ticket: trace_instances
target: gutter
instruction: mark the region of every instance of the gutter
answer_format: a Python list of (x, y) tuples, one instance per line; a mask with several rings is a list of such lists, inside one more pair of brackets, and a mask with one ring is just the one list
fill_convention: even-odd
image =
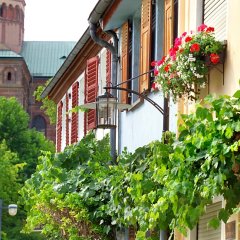
[[(54, 88), (58, 81), (64, 73), (68, 68), (78, 53), (84, 46), (89, 39), (91, 38), (90, 35), (90, 31), (89, 27), (88, 27), (83, 34), (73, 49), (70, 53), (65, 61), (54, 76), (48, 85), (44, 90), (41, 95), (42, 99), (43, 98), (47, 97), (52, 90)], [(98, 2), (93, 9), (89, 16), (88, 21), (94, 24), (97, 24), (101, 18), (103, 14), (113, 1), (111, 0), (99, 0)]]

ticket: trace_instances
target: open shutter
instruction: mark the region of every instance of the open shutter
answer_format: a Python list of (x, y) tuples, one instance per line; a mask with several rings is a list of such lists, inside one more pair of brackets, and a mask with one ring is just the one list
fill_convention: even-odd
[(147, 72), (150, 71), (151, 53), (151, 31), (152, 11), (152, 0), (142, 0), (141, 19), (141, 29), (140, 50), (140, 73), (145, 75), (140, 77), (139, 87), (140, 93), (141, 93), (150, 88), (150, 74), (145, 74), (143, 74)]
[(222, 41), (225, 40), (226, 40), (226, 34), (227, 34), (226, 30), (227, 26), (226, 27), (227, 19), (227, 0), (211, 1), (213, 0), (204, 0), (204, 23), (208, 26), (214, 27), (215, 29), (215, 35), (217, 39)]
[(109, 50), (107, 50), (106, 55), (106, 86), (109, 87), (110, 87), (111, 81), (111, 57), (112, 59), (111, 55), (111, 51)]
[(69, 107), (69, 97), (67, 92), (66, 94), (66, 145), (69, 145), (69, 113), (68, 115)]
[(198, 226), (198, 240), (220, 240), (221, 238), (221, 227), (219, 227), (216, 229), (214, 229), (208, 226), (208, 224), (209, 220), (215, 217), (217, 217), (222, 205), (222, 202), (218, 202), (207, 206), (206, 209), (206, 213), (200, 218)]
[[(73, 143), (77, 142), (78, 138), (78, 112), (73, 112), (72, 115), (72, 119), (71, 136), (71, 143)], [(75, 82), (72, 87), (72, 108), (78, 106), (78, 102), (79, 96), (78, 92), (79, 87), (79, 83), (77, 82)]]
[[(121, 81), (123, 82), (129, 79), (129, 24), (130, 23), (126, 22), (122, 25), (122, 34), (121, 59)], [(121, 102), (124, 103), (128, 103), (128, 93), (125, 91), (121, 91)], [(123, 88), (128, 88), (128, 84), (126, 83), (125, 83), (120, 86)]]
[(58, 103), (57, 110), (57, 136), (56, 143), (57, 141), (56, 147), (57, 152), (60, 152), (61, 151), (62, 139), (62, 113), (63, 105), (62, 101)]
[(165, 3), (165, 7), (164, 24), (164, 54), (166, 55), (171, 47), (173, 42), (173, 21), (174, 23), (173, 16), (173, 0), (166, 0)]
[[(85, 103), (89, 103), (97, 101), (96, 100), (98, 88), (98, 66), (99, 60), (98, 56), (92, 58), (87, 61), (86, 75), (85, 80)], [(85, 115), (85, 133), (90, 130), (95, 128), (96, 126), (96, 110), (94, 109), (90, 109)]]

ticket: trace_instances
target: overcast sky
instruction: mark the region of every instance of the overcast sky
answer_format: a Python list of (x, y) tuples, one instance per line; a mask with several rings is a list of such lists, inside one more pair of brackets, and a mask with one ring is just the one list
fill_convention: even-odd
[(90, 13), (93, 8), (98, 1), (99, 0), (66, 0), (68, 1), (60, 0), (43, 0), (39, 1), (33, 0), (25, 0), (26, 4), (25, 9), (25, 29), (24, 40), (26, 41), (30, 40), (43, 41), (78, 41), (81, 36), (84, 32), (88, 26), (87, 20)]

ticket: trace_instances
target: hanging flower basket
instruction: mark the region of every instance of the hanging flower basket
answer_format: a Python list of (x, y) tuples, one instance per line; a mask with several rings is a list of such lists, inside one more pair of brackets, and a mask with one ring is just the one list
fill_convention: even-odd
[(205, 87), (207, 81), (206, 76), (209, 70), (209, 66), (223, 63), (225, 55), (223, 44), (215, 39), (214, 31), (214, 27), (208, 27), (204, 24), (198, 27), (198, 30), (195, 34), (192, 30), (190, 33), (185, 32), (179, 37), (175, 39), (173, 47), (169, 51), (168, 55), (163, 57), (161, 60), (152, 62), (152, 66), (154, 66), (155, 84), (166, 94), (170, 94), (174, 101), (183, 96), (185, 96), (191, 100), (196, 99), (196, 94), (199, 94), (194, 90), (196, 89)]

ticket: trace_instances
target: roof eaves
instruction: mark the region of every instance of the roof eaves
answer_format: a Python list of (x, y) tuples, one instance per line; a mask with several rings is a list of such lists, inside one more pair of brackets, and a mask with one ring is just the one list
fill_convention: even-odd
[(83, 47), (90, 38), (89, 29), (88, 27), (71, 52), (70, 53), (62, 65), (52, 79), (48, 85), (44, 90), (41, 95), (42, 98), (45, 98), (52, 90), (56, 84), (63, 74), (68, 68), (78, 53)]
[[(90, 38), (89, 27), (88, 27), (82, 36), (73, 49), (70, 53), (65, 61), (52, 79), (41, 95), (42, 99), (43, 98), (47, 97), (63, 74), (67, 69), (70, 65), (78, 53), (83, 47)], [(89, 16), (88, 21), (94, 24), (99, 22), (103, 14), (107, 9), (113, 1), (111, 0), (99, 0), (98, 2), (93, 9)]]
[(98, 23), (101, 18), (103, 14), (107, 9), (113, 2), (112, 0), (99, 0), (90, 14), (88, 18), (88, 21), (94, 24)]

